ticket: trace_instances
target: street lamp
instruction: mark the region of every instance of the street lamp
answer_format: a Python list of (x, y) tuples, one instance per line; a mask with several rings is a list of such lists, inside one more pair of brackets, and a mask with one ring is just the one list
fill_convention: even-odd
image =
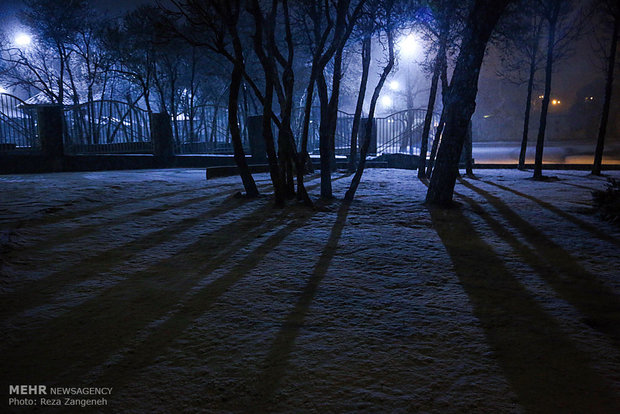
[(400, 56), (407, 59), (415, 58), (420, 50), (420, 43), (417, 37), (412, 33), (408, 35), (400, 38), (397, 43)]
[(388, 109), (392, 107), (393, 103), (393, 101), (391, 97), (387, 95), (386, 95), (381, 98), (381, 103), (383, 107), (388, 108)]
[(29, 46), (32, 42), (32, 36), (26, 33), (21, 32), (21, 33), (16, 34), (14, 38), (14, 42), (16, 46), (21, 47)]

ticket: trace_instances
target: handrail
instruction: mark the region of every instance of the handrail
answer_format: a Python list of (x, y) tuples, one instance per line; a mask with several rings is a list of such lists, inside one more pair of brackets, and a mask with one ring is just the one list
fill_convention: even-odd
[(84, 102), (78, 104), (70, 105), (65, 105), (64, 108), (65, 111), (76, 110), (88, 105), (98, 103), (108, 103), (125, 105), (130, 107), (130, 108), (142, 111), (148, 114), (148, 110), (142, 108), (123, 101), (116, 100), (110, 99), (99, 99), (96, 100)]
[(4, 95), (11, 98), (16, 100), (20, 102), (21, 104), (26, 105), (27, 105), (25, 101), (18, 97), (14, 95), (10, 94), (6, 92), (0, 92), (0, 95)]

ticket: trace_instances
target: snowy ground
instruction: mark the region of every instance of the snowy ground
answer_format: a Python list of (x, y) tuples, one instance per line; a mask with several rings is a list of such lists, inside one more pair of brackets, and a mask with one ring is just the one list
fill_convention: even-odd
[[(355, 202), (348, 207), (336, 201), (313, 211), (299, 206), (274, 211), (267, 196), (250, 202), (232, 195), (241, 188), (237, 177), (204, 181), (204, 170), (167, 170), (0, 176), (0, 292), (3, 411), (21, 411), (7, 405), (8, 384), (44, 384), (48, 386), (114, 387), (105, 407), (80, 411), (120, 412), (296, 412), (404, 412), (469, 413), (552, 412), (609, 413), (620, 411), (620, 228), (601, 221), (591, 210), (591, 190), (603, 188), (606, 180), (571, 171), (549, 173), (556, 181), (533, 182), (530, 172), (484, 170), (456, 185), (458, 209), (428, 210), (422, 203), (426, 188), (412, 170), (367, 170)], [(351, 177), (336, 173), (333, 189), (341, 198)], [(318, 178), (310, 177), (311, 194), (318, 195)], [(52, 408), (38, 406), (22, 412), (55, 412)], [(267, 175), (255, 176), (267, 191)]]

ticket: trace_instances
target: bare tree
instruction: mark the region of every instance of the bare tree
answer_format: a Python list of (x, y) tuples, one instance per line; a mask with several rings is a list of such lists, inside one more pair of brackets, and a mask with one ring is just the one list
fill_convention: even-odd
[[(243, 9), (241, 0), (216, 0), (205, 2), (198, 0), (170, 0), (176, 10), (168, 10), (169, 13), (175, 13), (183, 19), (191, 33), (176, 32), (193, 45), (206, 47), (224, 57), (232, 64), (228, 92), (228, 126), (230, 131), (234, 154), (234, 159), (239, 171), (247, 197), (255, 197), (259, 195), (258, 189), (251, 173), (245, 157), (238, 117), (239, 111), (239, 96), (245, 74), (246, 76), (244, 47), (240, 33), (240, 21)], [(257, 90), (256, 85), (252, 86)]]
[(423, 16), (419, 19), (428, 39), (436, 46), (436, 53), (434, 58), (430, 67), (432, 73), (428, 104), (423, 126), (418, 171), (418, 178), (426, 177), (426, 162), (428, 147), (428, 143), (439, 82), (442, 71), (446, 69), (444, 63), (448, 49), (455, 44), (456, 15), (458, 6), (453, 0), (443, 0), (441, 1), (432, 2), (428, 11), (431, 16)]
[(620, 35), (620, 3), (616, 0), (600, 0), (601, 8), (610, 21), (611, 31), (611, 36), (609, 50), (606, 56), (607, 63), (605, 89), (605, 93), (598, 134), (592, 171), (593, 175), (601, 175), (602, 160), (609, 116), (610, 108), (614, 79), (614, 70), (616, 63), (616, 58), (618, 38)]
[[(313, 204), (308, 195), (303, 182), (304, 167), (303, 161), (298, 155), (291, 126), (294, 97), (294, 88), (295, 78), (293, 69), (294, 49), (290, 13), (287, 0), (281, 0), (282, 5), (285, 45), (285, 53), (281, 52), (276, 37), (276, 18), (279, 7), (280, 0), (273, 0), (270, 9), (265, 17), (258, 0), (250, 1), (248, 10), (253, 15), (256, 29), (254, 36), (254, 49), (261, 63), (265, 76), (265, 91), (263, 103), (263, 136), (265, 140), (272, 181), (274, 185), (276, 201), (276, 205), (283, 205), (285, 198), (295, 196), (293, 165), (297, 172), (297, 197), (309, 206)], [(274, 90), (278, 99), (280, 110), (280, 117), (278, 139), (278, 153), (276, 157), (271, 126), (271, 120), (273, 116), (272, 103)], [(281, 77), (279, 67), (282, 71)]]
[(51, 102), (61, 104), (65, 102), (67, 90), (73, 85), (70, 98), (74, 100), (78, 99), (74, 79), (68, 80), (67, 73), (70, 68), (70, 61), (73, 51), (71, 45), (75, 43), (77, 33), (84, 25), (87, 15), (86, 2), (75, 0), (64, 1), (56, 0), (45, 1), (41, 0), (30, 0), (25, 2), (25, 8), (22, 12), (23, 20), (29, 28), (33, 36), (32, 45), (16, 46), (8, 39), (8, 32), (4, 33), (3, 49), (1, 53), (1, 58), (5, 64), (5, 78), (10, 80), (10, 86), (18, 86), (30, 91), (34, 90), (44, 93)]
[(353, 200), (357, 189), (361, 181), (365, 166), (366, 158), (371, 139), (374, 115), (378, 98), (384, 85), (385, 81), (392, 70), (395, 62), (394, 45), (394, 37), (398, 27), (396, 19), (395, 0), (385, 0), (377, 10), (379, 17), (378, 25), (379, 29), (378, 34), (380, 37), (383, 31), (385, 36), (387, 52), (387, 60), (373, 93), (370, 104), (368, 118), (364, 127), (364, 131), (363, 140), (360, 151), (360, 159), (358, 167), (344, 198), (347, 202)]
[[(321, 197), (327, 199), (333, 198), (331, 182), (331, 174), (333, 150), (332, 150), (337, 118), (339, 86), (341, 76), (340, 67), (342, 59), (342, 51), (355, 26), (357, 21), (361, 14), (366, 0), (358, 0), (354, 7), (349, 0), (338, 0), (333, 2), (309, 2), (306, 13), (308, 18), (307, 31), (312, 50), (312, 67), (306, 95), (302, 135), (302, 144), (301, 156), (306, 160), (308, 156), (307, 151), (310, 118), (314, 89), (316, 84), (321, 108), (320, 139), (319, 146), (321, 157)], [(331, 98), (328, 93), (328, 88), (324, 73), (326, 66), (337, 53), (339, 57), (334, 62), (334, 67)]]
[(527, 82), (527, 91), (525, 104), (523, 128), (518, 164), (519, 169), (524, 169), (527, 148), (532, 102), (532, 96), (537, 74), (544, 60), (544, 55), (540, 51), (544, 21), (539, 5), (538, 0), (527, 0), (517, 13), (502, 21), (498, 36), (501, 53), (502, 68), (497, 72), (499, 76), (519, 85)]
[(35, 29), (38, 35), (36, 40), (53, 49), (58, 60), (57, 101), (60, 105), (64, 102), (66, 75), (71, 55), (71, 49), (69, 45), (86, 15), (86, 2), (82, 0), (27, 0), (24, 15), (29, 25)]
[(467, 19), (462, 43), (454, 71), (447, 101), (447, 107), (444, 108), (446, 125), (442, 142), (438, 151), (436, 163), (426, 196), (426, 203), (440, 205), (451, 205), (454, 187), (458, 173), (458, 166), (468, 126), (475, 108), (475, 103), (479, 75), (486, 47), (490, 37), (500, 17), (511, 0), (494, 1), (490, 0), (476, 0)]
[(366, 93), (371, 59), (371, 45), (372, 33), (374, 29), (374, 19), (367, 18), (363, 25), (361, 60), (362, 60), (362, 70), (352, 127), (350, 142), (350, 151), (348, 163), (348, 171), (352, 173), (356, 170), (358, 162), (357, 150), (358, 144), (357, 140), (361, 121), (361, 117)]
[(542, 170), (542, 165), (547, 118), (550, 101), (551, 88), (553, 69), (554, 64), (560, 55), (556, 53), (560, 50), (566, 51), (566, 46), (576, 39), (581, 32), (582, 26), (584, 19), (584, 10), (574, 8), (573, 1), (557, 0), (538, 0), (541, 11), (547, 26), (547, 45), (545, 71), (545, 84), (541, 110), (539, 128), (537, 138), (534, 171), (533, 178), (537, 180), (543, 179)]
[(142, 6), (134, 11), (128, 13), (120, 19), (112, 23), (106, 28), (104, 36), (104, 46), (113, 57), (116, 63), (112, 68), (115, 73), (137, 88), (143, 98), (148, 112), (152, 112), (151, 99), (151, 94), (153, 86), (153, 81), (156, 71), (156, 61), (154, 43), (155, 34), (153, 27), (145, 17), (156, 12), (154, 8), (149, 6)]
[(445, 124), (445, 111), (447, 104), (447, 99), (449, 90), (448, 71), (448, 63), (447, 54), (440, 55), (441, 59), (441, 71), (440, 75), (442, 96), (442, 110), (439, 122), (434, 136), (426, 171), (426, 177), (430, 178), (432, 174), (439, 145), (442, 137)]

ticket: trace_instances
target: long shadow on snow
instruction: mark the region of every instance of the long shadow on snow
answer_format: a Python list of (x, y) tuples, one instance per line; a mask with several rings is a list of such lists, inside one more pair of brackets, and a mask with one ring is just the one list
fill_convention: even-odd
[(257, 409), (266, 411), (285, 373), (295, 341), (303, 325), (310, 306), (336, 252), (338, 243), (342, 233), (350, 207), (350, 202), (343, 201), (338, 211), (336, 221), (332, 228), (328, 239), (315, 266), (312, 274), (308, 280), (295, 305), (284, 321), (264, 361), (264, 368), (257, 380), (255, 386), (256, 393), (253, 397), (253, 401), (249, 406)]
[(173, 224), (148, 233), (140, 237), (116, 247), (100, 252), (94, 256), (85, 258), (77, 263), (71, 265), (67, 268), (56, 271), (40, 279), (29, 281), (17, 291), (2, 295), (3, 311), (9, 310), (16, 311), (23, 310), (45, 301), (66, 284), (84, 280), (120, 265), (143, 251), (161, 244), (170, 239), (171, 235), (185, 231), (206, 220), (212, 219), (244, 205), (244, 201), (233, 197), (228, 197), (219, 205), (196, 216), (185, 218)]
[[(36, 378), (42, 379), (48, 376), (52, 379), (66, 376), (65, 371), (87, 370), (104, 361), (108, 354), (124, 346), (138, 331), (159, 318), (175, 305), (177, 301), (201, 279), (206, 276), (201, 270), (211, 271), (222, 265), (236, 251), (268, 229), (272, 223), (264, 221), (268, 213), (258, 210), (219, 229), (219, 233), (205, 235), (179, 252), (154, 264), (145, 270), (126, 275), (126, 279), (104, 290), (39, 327), (19, 332), (20, 337), (3, 352), (5, 371), (11, 374), (10, 378), (27, 382)], [(245, 230), (253, 227), (260, 223), (256, 232), (248, 232), (245, 236), (229, 241), (232, 245), (227, 247), (225, 239), (231, 234), (241, 234)], [(69, 354), (65, 353), (67, 349), (76, 350)]]
[(583, 189), (591, 191), (595, 191), (597, 189), (588, 186), (582, 185), (577, 184), (560, 180), (561, 181), (557, 181), (557, 183), (565, 185)]
[(514, 228), (518, 230), (533, 247), (535, 253), (549, 265), (542, 265), (541, 261), (534, 259), (534, 255), (531, 251), (524, 256), (540, 274), (551, 287), (567, 301), (577, 308), (585, 317), (584, 322), (593, 328), (610, 337), (616, 345), (620, 346), (620, 298), (616, 295), (594, 275), (590, 273), (574, 258), (565, 250), (507, 206), (501, 199), (464, 180), (460, 180), (461, 184), (484, 197)]
[[(124, 382), (132, 378), (131, 374), (149, 365), (196, 319), (205, 313), (228, 289), (241, 280), (269, 253), (274, 249), (288, 236), (308, 223), (315, 213), (310, 211), (304, 211), (305, 215), (294, 217), (290, 223), (282, 227), (270, 236), (243, 259), (236, 263), (228, 272), (202, 287), (195, 294), (184, 297), (178, 309), (169, 316), (164, 319), (162, 323), (158, 323), (156, 328), (136, 346), (131, 348), (131, 352), (125, 352), (121, 359), (113, 366), (104, 368), (104, 372), (97, 378), (97, 383), (113, 384), (117, 387)], [(280, 222), (288, 215), (283, 214)]]
[(488, 342), (513, 389), (518, 394), (519, 402), (528, 412), (583, 412), (612, 413), (620, 408), (606, 382), (590, 368), (588, 359), (565, 336), (556, 322), (551, 318), (519, 283), (489, 245), (481, 238), (476, 229), (457, 206), (451, 209), (429, 208), (434, 227), (450, 255), (454, 269), (473, 306), (473, 311), (483, 328)]
[[(33, 330), (3, 352), (6, 368), (4, 374), (14, 382), (18, 379), (24, 383), (50, 375), (49, 381), (57, 381), (64, 377), (74, 381), (81, 372), (85, 372), (102, 363), (115, 350), (123, 347), (134, 337), (137, 331), (163, 316), (183, 299), (185, 294), (208, 275), (202, 272), (211, 272), (228, 260), (230, 256), (265, 232), (277, 227), (285, 215), (271, 222), (266, 220), (270, 216), (272, 208), (257, 211), (217, 230), (223, 240), (208, 234), (172, 257), (160, 261), (147, 270), (136, 273), (93, 298), (51, 321), (41, 328)], [(207, 307), (230, 286), (238, 281), (265, 255), (276, 246), (289, 234), (310, 219), (311, 215), (286, 226), (270, 237), (250, 255), (235, 265), (231, 271), (201, 289), (201, 293), (191, 296), (183, 306), (183, 310), (192, 309), (193, 316), (200, 303), (208, 302)], [(177, 329), (187, 325), (194, 317), (187, 314), (175, 314), (156, 327), (164, 332), (152, 339), (149, 335), (148, 344), (140, 343), (137, 348), (153, 349), (157, 343), (166, 344), (182, 331)], [(222, 250), (232, 234), (240, 234), (227, 249)], [(186, 277), (173, 277), (180, 269), (188, 269)], [(66, 355), (67, 344), (80, 352)], [(122, 361), (132, 360), (133, 356), (124, 354)], [(204, 258), (210, 252), (216, 252), (215, 256)]]
[[(117, 202), (98, 204), (93, 207), (76, 211), (68, 211), (61, 214), (46, 215), (26, 218), (13, 223), (12, 228), (17, 228), (26, 227), (33, 228), (38, 226), (52, 224), (95, 213), (118, 206), (118, 200)], [(147, 200), (153, 200), (159, 198), (172, 196), (189, 192), (196, 191), (196, 188), (187, 189), (179, 190), (158, 194), (154, 194), (149, 196), (136, 198), (127, 199), (123, 200), (124, 203), (133, 202), (139, 202)], [(70, 200), (68, 203), (74, 203), (80, 200), (78, 199), (74, 200)]]
[[(76, 280), (85, 280), (93, 275), (101, 273), (123, 263), (140, 252), (161, 244), (168, 240), (171, 235), (185, 231), (208, 219), (213, 219), (243, 205), (243, 200), (231, 197), (227, 197), (218, 205), (196, 216), (185, 218), (175, 223), (144, 235), (114, 248), (106, 250), (90, 257), (85, 258), (77, 263), (73, 264), (67, 269), (58, 270), (40, 279), (27, 282), (16, 291), (0, 295), (2, 301), (1, 314), (10, 311), (15, 313), (44, 302), (65, 285)], [(218, 192), (219, 197), (227, 192)]]
[(591, 224), (581, 220), (574, 216), (565, 212), (549, 203), (527, 194), (494, 182), (486, 180), (480, 180), (483, 182), (522, 197), (530, 200), (578, 226), (584, 230), (589, 232), (600, 239), (615, 244), (616, 246), (620, 246), (620, 240), (617, 239), (602, 231)]
[[(93, 224), (83, 224), (71, 229), (54, 234), (52, 234), (44, 240), (19, 248), (18, 255), (23, 256), (61, 245), (67, 242), (71, 242), (80, 237), (83, 237), (96, 231), (101, 231), (106, 225), (117, 226), (138, 218), (145, 218), (175, 208), (181, 208), (196, 203), (210, 200), (227, 195), (231, 195), (231, 189), (223, 191), (218, 191), (196, 197), (183, 199), (185, 200), (169, 203), (165, 203), (154, 207), (152, 206), (129, 212), (124, 215), (111, 218), (104, 219), (100, 222)], [(199, 188), (192, 191), (197, 192), (202, 192), (207, 189)], [(261, 189), (268, 188), (268, 185), (263, 185), (258, 187)], [(155, 197), (148, 197), (139, 201), (154, 199)], [(188, 191), (181, 191), (173, 194), (180, 194)], [(165, 197), (162, 195), (156, 198)]]

